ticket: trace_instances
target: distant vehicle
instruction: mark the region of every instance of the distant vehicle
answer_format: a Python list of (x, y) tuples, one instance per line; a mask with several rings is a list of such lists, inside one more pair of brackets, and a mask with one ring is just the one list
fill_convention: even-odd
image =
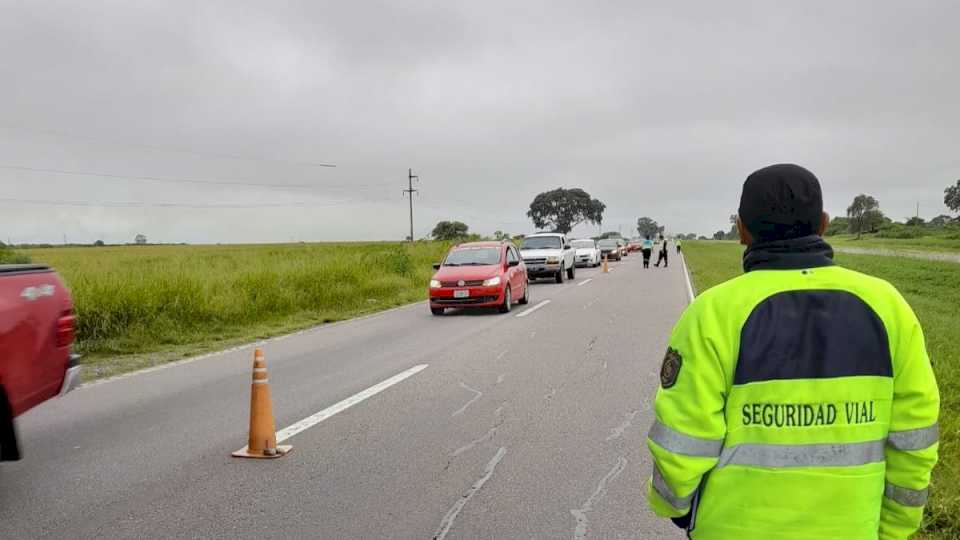
[(502, 314), (511, 311), (514, 301), (527, 305), (530, 298), (527, 270), (516, 247), (512, 244), (503, 242), (474, 242), (453, 246), (442, 262), (434, 265), (436, 272), (430, 282), (429, 288), (430, 308), (434, 315), (442, 315), (446, 308), (469, 307), (497, 307)]
[(79, 383), (78, 357), (72, 353), (75, 331), (75, 320), (72, 302), (69, 292), (57, 274), (45, 265), (0, 265), (0, 367), (0, 461), (11, 461), (21, 459), (14, 426), (14, 418), (49, 399), (73, 390)]
[(554, 277), (557, 283), (563, 283), (565, 276), (570, 279), (575, 279), (575, 251), (568, 241), (565, 235), (561, 233), (538, 233), (525, 237), (520, 247), (520, 252), (526, 265), (528, 273), (532, 278), (545, 277)]
[(621, 238), (617, 238), (616, 240), (618, 244), (621, 256), (625, 257), (629, 255), (629, 251), (627, 247), (627, 241)]
[(605, 257), (609, 260), (613, 260), (620, 261), (622, 257), (620, 247), (616, 239), (602, 239), (598, 241), (598, 246), (601, 252), (601, 257)]
[(641, 250), (642, 240), (638, 238), (634, 238), (627, 242), (628, 251), (632, 252)]
[(570, 242), (575, 251), (575, 266), (595, 267), (601, 265), (601, 256), (600, 251), (595, 240), (591, 239), (578, 239)]

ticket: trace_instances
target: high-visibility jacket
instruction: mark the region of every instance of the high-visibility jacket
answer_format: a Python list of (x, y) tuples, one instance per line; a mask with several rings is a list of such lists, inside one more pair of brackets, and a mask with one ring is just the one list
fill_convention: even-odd
[(833, 265), (831, 248), (816, 236), (802, 240), (749, 248), (745, 257), (745, 274), (704, 292), (688, 307), (672, 333), (655, 405), (656, 420), (646, 441), (655, 461), (648, 489), (649, 505), (658, 516), (690, 518), (689, 533), (694, 540), (828, 540), (905, 540), (919, 527), (931, 471), (937, 460), (939, 396), (919, 321), (899, 292), (888, 282)]

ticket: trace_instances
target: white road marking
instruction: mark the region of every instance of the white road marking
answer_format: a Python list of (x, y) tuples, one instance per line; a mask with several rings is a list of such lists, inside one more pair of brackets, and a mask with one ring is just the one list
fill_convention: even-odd
[(495, 455), (485, 467), (485, 474), (471, 486), (468, 492), (460, 497), (447, 513), (442, 520), (440, 525), (432, 540), (443, 540), (450, 531), (459, 513), (469, 501), (483, 486), (490, 478), (493, 474), (496, 467), (506, 454), (507, 449), (504, 447), (500, 447)]
[(684, 255), (681, 251), (681, 260), (683, 267), (686, 284), (688, 295), (688, 300), (692, 303), (695, 296), (693, 290)]
[(315, 414), (301, 420), (277, 432), (276, 437), (278, 443), (282, 442), (299, 433), (365, 400), (414, 375), (427, 368), (428, 364), (421, 364), (404, 371), (339, 402)]
[(83, 383), (77, 390), (84, 389), (106, 383), (113, 382), (149, 373), (160, 371), (206, 359), (220, 356), (239, 351), (247, 350), (299, 336), (326, 330), (330, 328), (379, 318), (394, 312), (409, 309), (413, 307), (429, 304), (426, 300), (385, 310), (354, 318), (328, 323), (320, 324), (294, 332), (231, 347), (221, 350), (134, 371)]
[(579, 287), (591, 282), (593, 279), (594, 278), (589, 278), (581, 282), (577, 285)]
[(532, 307), (516, 315), (516, 317), (524, 317), (551, 303), (551, 300), (547, 299), (549, 300), (544, 300)]
[(580, 540), (585, 539), (589, 522), (587, 518), (587, 513), (593, 510), (593, 505), (605, 496), (607, 483), (613, 480), (622, 473), (627, 464), (627, 460), (623, 457), (619, 457), (617, 463), (601, 480), (596, 489), (587, 500), (581, 508), (570, 511), (576, 522), (574, 533), (574, 540)]
[(467, 385), (461, 381), (460, 386), (465, 389), (475, 393), (475, 396), (471, 399), (459, 409), (453, 413), (452, 412), (452, 417), (456, 416), (464, 412), (469, 406), (482, 397), (483, 393)]

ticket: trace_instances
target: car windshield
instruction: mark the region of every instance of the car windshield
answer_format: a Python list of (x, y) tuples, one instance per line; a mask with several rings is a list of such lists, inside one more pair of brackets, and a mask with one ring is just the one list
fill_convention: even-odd
[(592, 240), (576, 240), (571, 243), (574, 248), (594, 248), (596, 243)]
[(469, 266), (494, 265), (500, 262), (500, 248), (489, 247), (487, 248), (468, 248), (456, 249), (450, 252), (443, 264), (445, 266)]
[(536, 249), (557, 249), (561, 248), (561, 241), (560, 237), (554, 236), (543, 236), (541, 237), (529, 237), (524, 240), (521, 246), (521, 250)]
[(618, 245), (616, 241), (612, 240), (601, 240), (598, 245), (602, 248), (614, 248)]

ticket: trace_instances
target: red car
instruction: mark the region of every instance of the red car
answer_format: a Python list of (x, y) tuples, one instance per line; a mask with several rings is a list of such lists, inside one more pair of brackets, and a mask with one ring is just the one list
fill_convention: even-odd
[(0, 374), (0, 461), (11, 461), (21, 459), (14, 424), (14, 418), (50, 398), (67, 393), (78, 385), (80, 368), (77, 363), (77, 357), (70, 352), (74, 341), (75, 321), (70, 294), (57, 274), (47, 267), (36, 265), (0, 265)]
[(513, 244), (501, 242), (473, 242), (453, 246), (441, 263), (434, 265), (436, 272), (430, 282), (429, 293), (431, 313), (442, 316), (446, 308), (469, 307), (497, 307), (503, 313), (509, 312), (515, 300), (524, 305), (529, 302), (529, 281), (527, 271), (519, 252)]

